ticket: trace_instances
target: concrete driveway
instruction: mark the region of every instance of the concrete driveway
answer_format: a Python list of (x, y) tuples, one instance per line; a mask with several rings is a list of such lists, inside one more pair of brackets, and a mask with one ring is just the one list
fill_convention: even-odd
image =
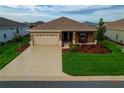
[(62, 51), (61, 47), (57, 46), (32, 46), (34, 47), (30, 47), (27, 49), (17, 57), (11, 62), (7, 65), (1, 70), (0, 71), (0, 81), (120, 81), (124, 80), (124, 76), (70, 76), (62, 72)]
[(62, 71), (62, 52), (61, 47), (57, 46), (32, 46), (27, 49), (20, 55), (7, 65), (1, 70), (0, 71), (0, 80), (26, 80), (26, 79), (28, 80), (45, 78), (54, 78), (56, 75), (56, 77), (65, 75)]

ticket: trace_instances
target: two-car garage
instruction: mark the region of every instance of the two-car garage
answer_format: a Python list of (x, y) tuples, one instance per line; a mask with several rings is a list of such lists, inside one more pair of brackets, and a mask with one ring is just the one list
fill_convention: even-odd
[(60, 39), (59, 33), (32, 33), (31, 36), (32, 41), (33, 45), (59, 45), (60, 41), (59, 37)]

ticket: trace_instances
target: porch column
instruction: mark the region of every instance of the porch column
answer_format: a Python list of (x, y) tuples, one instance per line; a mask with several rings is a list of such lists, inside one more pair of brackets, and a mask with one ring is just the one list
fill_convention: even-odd
[(59, 46), (62, 46), (62, 33), (59, 33)]
[(67, 38), (69, 42), (70, 36), (70, 32), (67, 32)]
[(33, 46), (34, 44), (33, 36), (34, 35), (30, 34), (30, 45)]
[(72, 41), (73, 39), (72, 43), (75, 44), (75, 32), (73, 32)]

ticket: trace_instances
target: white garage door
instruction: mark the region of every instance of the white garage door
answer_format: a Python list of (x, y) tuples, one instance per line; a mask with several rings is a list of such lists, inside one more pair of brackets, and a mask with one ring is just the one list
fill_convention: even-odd
[(59, 45), (59, 33), (44, 33), (42, 34), (43, 33), (36, 35), (33, 36), (34, 41), (34, 45)]

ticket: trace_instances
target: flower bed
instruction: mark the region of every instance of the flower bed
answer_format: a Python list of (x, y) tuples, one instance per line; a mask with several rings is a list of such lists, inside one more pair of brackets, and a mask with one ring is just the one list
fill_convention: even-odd
[[(81, 53), (91, 53), (100, 54), (104, 54), (111, 53), (111, 51), (104, 47), (103, 46), (99, 47), (96, 45), (86, 45), (82, 46), (77, 46), (76, 51), (76, 52)], [(61, 51), (66, 52), (70, 52), (70, 49), (64, 49)]]
[(30, 46), (29, 44), (24, 44), (26, 45), (22, 45), (16, 49), (17, 50), (15, 51), (22, 52)]

